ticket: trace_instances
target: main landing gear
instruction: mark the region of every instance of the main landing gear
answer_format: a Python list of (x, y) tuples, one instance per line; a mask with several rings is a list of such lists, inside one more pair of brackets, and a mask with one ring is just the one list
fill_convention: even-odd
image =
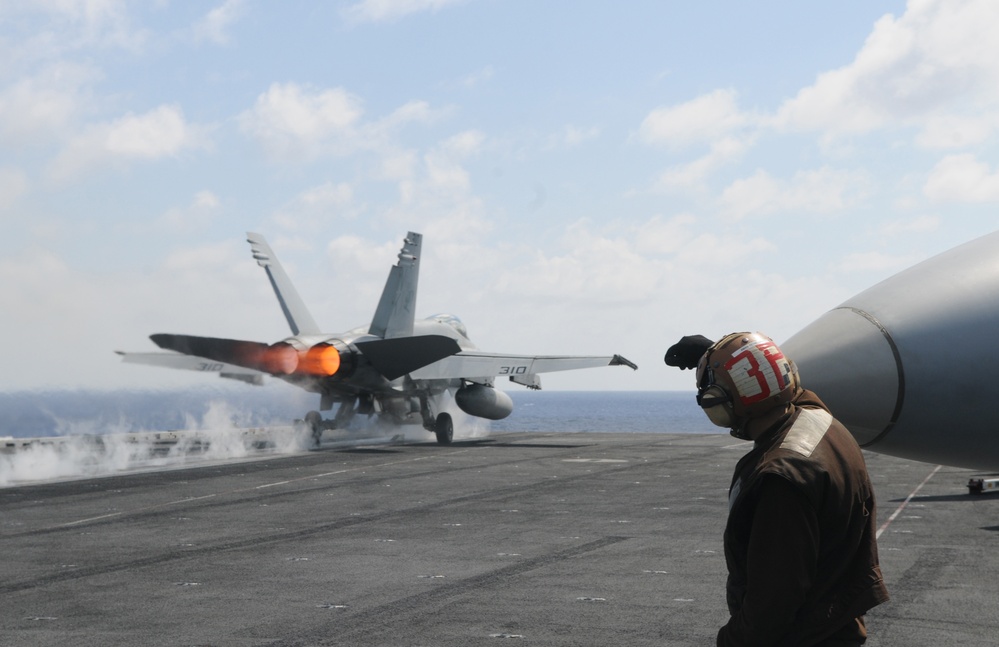
[(436, 418), (433, 430), (436, 436), (438, 444), (446, 445), (451, 443), (453, 439), (453, 421), (451, 415), (447, 413), (440, 413)]
[[(353, 408), (351, 403), (343, 403), (333, 420), (324, 419), (319, 411), (309, 411), (300, 422), (311, 436), (315, 447), (319, 447), (323, 432), (329, 429), (345, 429), (356, 412)], [(447, 445), (452, 444), (454, 433), (454, 424), (452, 416), (448, 413), (439, 413), (435, 418), (428, 403), (421, 410), (423, 417), (423, 425), (426, 430), (434, 433), (438, 444)]]
[(435, 418), (433, 410), (437, 407), (427, 396), (420, 396), (420, 412), (422, 417), (424, 429), (435, 434), (438, 444), (444, 445), (448, 445), (452, 443), (454, 431), (454, 425), (452, 417), (449, 413), (438, 413)]
[(310, 432), (312, 437), (314, 446), (319, 447), (324, 427), (324, 421), (321, 414), (317, 411), (308, 411), (304, 419), (305, 424)]

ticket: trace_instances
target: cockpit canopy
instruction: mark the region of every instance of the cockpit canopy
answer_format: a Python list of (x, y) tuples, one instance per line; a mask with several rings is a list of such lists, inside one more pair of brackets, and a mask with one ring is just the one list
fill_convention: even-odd
[(450, 326), (460, 334), (467, 339), (468, 337), (467, 329), (463, 322), (455, 315), (446, 313), (440, 313), (427, 318), (429, 319)]

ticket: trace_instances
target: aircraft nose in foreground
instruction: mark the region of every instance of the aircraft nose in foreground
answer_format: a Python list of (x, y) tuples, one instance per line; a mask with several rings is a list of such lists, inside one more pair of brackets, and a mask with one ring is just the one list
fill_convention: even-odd
[(999, 469), (999, 381), (995, 375), (999, 354), (999, 231), (944, 252), (893, 276), (841, 304), (780, 345), (797, 364), (803, 386), (817, 393), (864, 447), (884, 453), (927, 462), (983, 469)]
[(827, 313), (782, 345), (785, 352), (796, 362), (803, 385), (819, 394), (822, 399), (840, 416), (849, 417), (849, 429), (861, 445), (871, 444), (888, 431), (897, 419), (904, 397), (904, 379), (892, 337), (866, 312), (848, 307), (840, 307)]

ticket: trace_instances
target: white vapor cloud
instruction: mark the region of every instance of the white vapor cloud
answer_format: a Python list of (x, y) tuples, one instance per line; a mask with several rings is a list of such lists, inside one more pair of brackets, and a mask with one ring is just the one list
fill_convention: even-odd
[[(213, 401), (200, 419), (188, 415), (184, 430), (178, 433), (155, 434), (147, 433), (126, 433), (121, 430), (130, 427), (124, 419), (117, 425), (101, 421), (74, 420), (61, 422), (58, 437), (0, 454), (0, 487), (52, 481), (109, 476), (137, 470), (174, 468), (208, 462), (233, 460), (262, 454), (254, 445), (267, 442), (267, 454), (293, 454), (307, 450), (312, 442), (307, 429), (279, 428), (270, 433), (261, 433), (247, 424), (245, 412), (234, 411), (225, 401)], [(175, 438), (174, 444), (163, 444), (165, 438)]]

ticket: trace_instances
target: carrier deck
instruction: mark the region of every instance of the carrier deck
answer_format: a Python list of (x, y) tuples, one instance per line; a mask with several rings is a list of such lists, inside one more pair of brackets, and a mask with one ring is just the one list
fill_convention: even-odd
[[(200, 467), (0, 489), (0, 645), (147, 646), (444, 645), (712, 645), (717, 628), (727, 617), (724, 599), (725, 566), (721, 542), (731, 470), (749, 446), (726, 435), (596, 433), (514, 433), (440, 446), (432, 443), (342, 447)], [(998, 634), (999, 495), (969, 495), (966, 482), (984, 474), (869, 454), (866, 459), (878, 495), (881, 558), (892, 600), (868, 614), (869, 646), (995, 645)]]

